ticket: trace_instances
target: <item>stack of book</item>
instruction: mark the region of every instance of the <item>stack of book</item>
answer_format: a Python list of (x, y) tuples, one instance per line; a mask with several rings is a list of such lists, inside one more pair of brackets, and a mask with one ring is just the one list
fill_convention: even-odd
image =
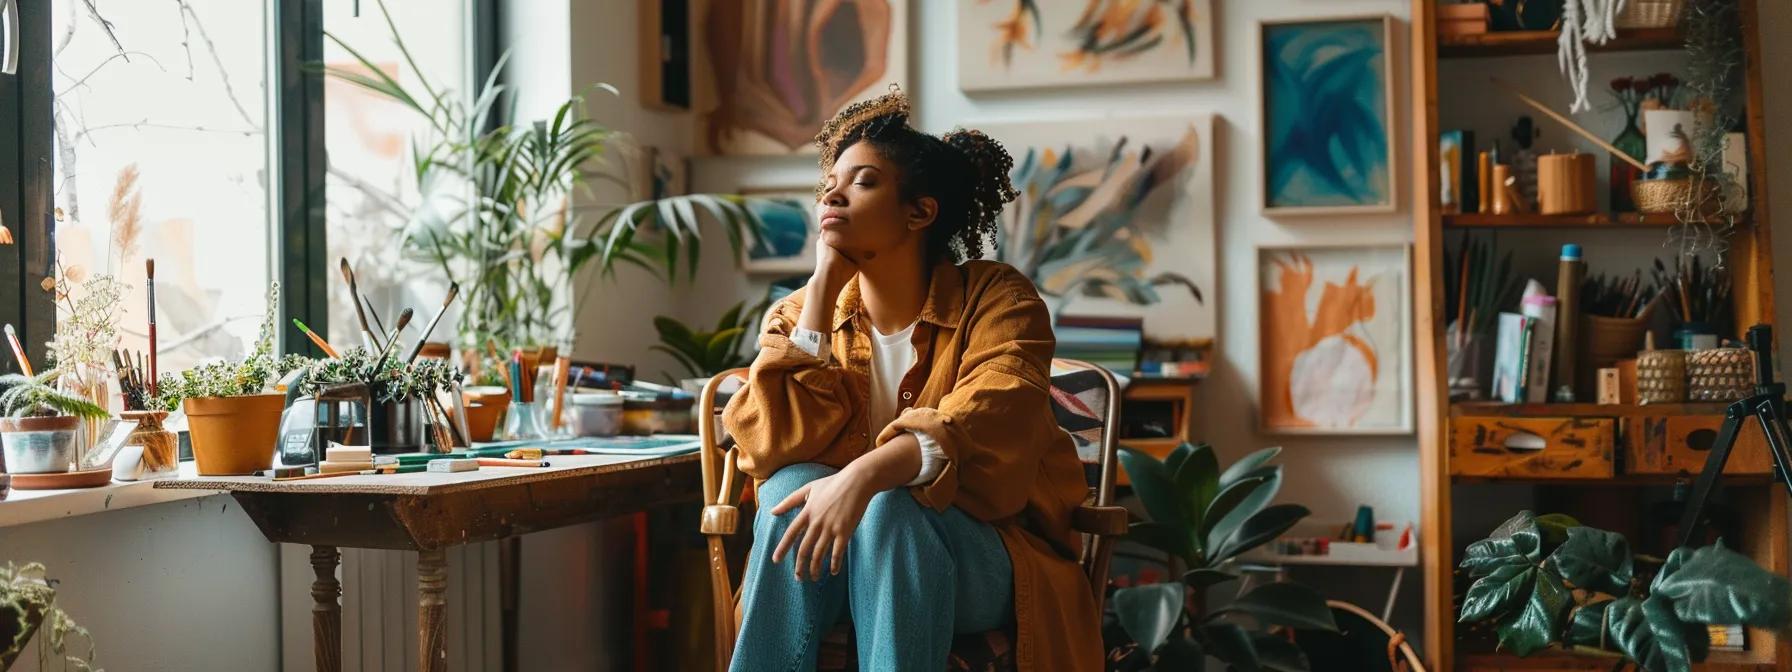
[(1060, 315), (1055, 328), (1057, 343), (1055, 357), (1082, 360), (1101, 366), (1121, 375), (1131, 376), (1137, 367), (1143, 339), (1142, 318), (1080, 316)]

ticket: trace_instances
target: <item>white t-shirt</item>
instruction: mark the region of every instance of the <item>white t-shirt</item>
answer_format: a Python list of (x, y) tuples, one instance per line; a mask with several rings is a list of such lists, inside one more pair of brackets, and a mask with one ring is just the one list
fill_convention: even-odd
[[(911, 339), (918, 321), (896, 333), (885, 335), (872, 328), (873, 341), (869, 409), (870, 431), (868, 435), (873, 443), (883, 428), (896, 419), (901, 404), (898, 395), (902, 379), (914, 365), (917, 355)], [(921, 466), (915, 478), (907, 484), (912, 486), (928, 483), (935, 479), (943, 469), (946, 461), (944, 453), (936, 441), (925, 432), (911, 432), (920, 444)], [(820, 333), (797, 326), (793, 331), (792, 340), (802, 349), (826, 362), (830, 353), (828, 349), (822, 346), (824, 339)]]

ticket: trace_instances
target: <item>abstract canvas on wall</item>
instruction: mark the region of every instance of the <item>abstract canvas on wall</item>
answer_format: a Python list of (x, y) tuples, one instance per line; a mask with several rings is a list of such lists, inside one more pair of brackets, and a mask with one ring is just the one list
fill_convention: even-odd
[(1262, 248), (1258, 250), (1260, 379), (1259, 410), (1263, 430), (1284, 433), (1403, 434), (1412, 430), (1409, 251), (1405, 245), (1381, 246)]
[(1211, 0), (965, 0), (957, 2), (959, 78), (962, 90), (973, 91), (1127, 83), (1201, 80), (1215, 77)]
[(1389, 212), (1395, 209), (1391, 17), (1384, 15), (1358, 18), (1260, 23), (1261, 91), (1260, 115), (1263, 161), (1263, 207), (1265, 214), (1321, 214), (1355, 212)]
[(850, 103), (884, 94), (892, 83), (906, 83), (906, 43), (907, 0), (707, 0), (698, 3), (693, 41), (693, 110), (696, 114), (694, 152), (699, 155), (774, 155), (813, 152), (813, 139), (827, 120)]
[(1033, 279), (1055, 315), (1062, 311), (1091, 316), (1143, 317), (1145, 334), (1156, 339), (1201, 339), (1215, 336), (1213, 297), (1215, 276), (1212, 170), (1212, 116), (1114, 118), (1083, 121), (976, 125), (1008, 148), (1014, 159), (1012, 179), (1020, 197), (1005, 210), (994, 258), (1017, 267)]
[(742, 250), (742, 267), (745, 272), (757, 274), (780, 274), (803, 273), (814, 270), (818, 226), (814, 219), (815, 194), (812, 190), (791, 189), (743, 189), (738, 192), (748, 197), (747, 209), (760, 220), (762, 228), (760, 241)]

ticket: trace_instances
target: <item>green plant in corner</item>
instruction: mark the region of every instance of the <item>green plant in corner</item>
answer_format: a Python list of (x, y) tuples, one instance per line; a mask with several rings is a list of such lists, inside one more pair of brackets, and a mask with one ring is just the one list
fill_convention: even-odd
[[(666, 353), (684, 366), (689, 378), (707, 378), (733, 368), (743, 367), (751, 363), (752, 357), (742, 354), (740, 348), (743, 341), (753, 330), (754, 316), (759, 314), (766, 304), (762, 303), (749, 309), (743, 301), (733, 306), (720, 318), (712, 331), (703, 331), (692, 328), (670, 317), (656, 316), (654, 324), (659, 333), (660, 345), (649, 346), (654, 350)], [(670, 373), (662, 373), (669, 379), (673, 379)]]
[[(55, 604), (56, 588), (45, 576), (46, 568), (39, 563), (30, 563), (21, 567), (8, 563), (0, 568), (0, 672), (9, 669), (33, 637), (46, 623), (49, 627), (39, 640), (39, 669), (51, 669), (48, 663), (51, 653), (61, 658), (65, 669), (94, 672), (101, 672), (91, 663), (95, 657), (95, 644), (90, 633)], [(69, 653), (70, 635), (87, 642), (86, 654)]]
[(1621, 534), (1585, 526), (1563, 514), (1536, 516), (1524, 510), (1497, 528), (1489, 537), (1467, 546), (1460, 567), (1474, 579), (1461, 603), (1459, 622), (1494, 621), (1500, 647), (1523, 657), (1557, 644), (1585, 653), (1621, 656), (1647, 672), (1684, 672), (1710, 652), (1708, 625), (1741, 625), (1774, 629), (1784, 628), (1792, 616), (1792, 588), (1784, 578), (1766, 570), (1747, 557), (1718, 545), (1676, 548), (1665, 561), (1632, 555), (1627, 540)]
[(1268, 631), (1272, 628), (1335, 631), (1337, 626), (1323, 598), (1309, 587), (1283, 581), (1257, 586), (1216, 611), (1205, 608), (1204, 589), (1239, 579), (1225, 567), (1237, 555), (1273, 540), (1309, 514), (1305, 507), (1293, 504), (1270, 505), (1282, 482), (1281, 466), (1268, 464), (1281, 452), (1277, 446), (1256, 451), (1222, 471), (1211, 446), (1181, 444), (1164, 460), (1123, 447), (1119, 459), (1151, 520), (1132, 523), (1127, 539), (1167, 553), (1170, 567), (1186, 567), (1181, 581), (1117, 589), (1111, 602), (1118, 625), (1131, 642), (1109, 656), (1126, 661), (1123, 666), (1133, 670), (1149, 662), (1164, 670), (1202, 669), (1205, 655), (1215, 657), (1235, 669), (1308, 670), (1306, 656), (1286, 638)]

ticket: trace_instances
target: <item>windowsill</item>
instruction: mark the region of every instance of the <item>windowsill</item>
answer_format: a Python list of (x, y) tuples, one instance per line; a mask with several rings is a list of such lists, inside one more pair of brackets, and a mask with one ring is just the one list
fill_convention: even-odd
[[(93, 488), (58, 490), (12, 490), (5, 500), (0, 500), (0, 528), (57, 520), (92, 514), (216, 495), (215, 491), (154, 489), (154, 481), (147, 481), (117, 482)], [(189, 461), (180, 464), (180, 478), (196, 478), (196, 464)]]

